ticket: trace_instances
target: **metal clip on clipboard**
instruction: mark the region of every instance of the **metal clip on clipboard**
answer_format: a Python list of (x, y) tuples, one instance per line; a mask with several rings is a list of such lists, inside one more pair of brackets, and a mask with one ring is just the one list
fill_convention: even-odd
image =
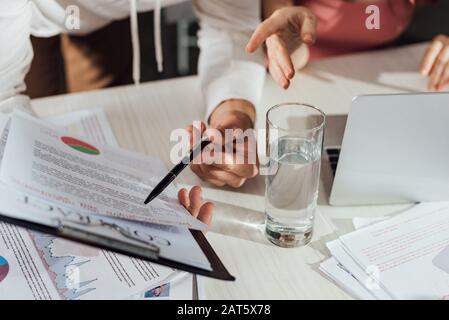
[(120, 233), (126, 240), (122, 240), (86, 230), (82, 225), (67, 220), (65, 221), (59, 220), (59, 224), (57, 227), (58, 233), (61, 237), (68, 238), (97, 246), (99, 245), (124, 254), (132, 252), (140, 256), (158, 261), (160, 248), (154, 244), (135, 240), (137, 239), (126, 237), (124, 234)]

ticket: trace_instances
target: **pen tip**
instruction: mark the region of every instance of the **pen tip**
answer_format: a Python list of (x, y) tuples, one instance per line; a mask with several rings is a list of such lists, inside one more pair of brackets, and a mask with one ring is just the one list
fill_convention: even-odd
[(152, 195), (151, 195), (147, 197), (144, 202), (145, 205), (152, 201), (155, 197)]

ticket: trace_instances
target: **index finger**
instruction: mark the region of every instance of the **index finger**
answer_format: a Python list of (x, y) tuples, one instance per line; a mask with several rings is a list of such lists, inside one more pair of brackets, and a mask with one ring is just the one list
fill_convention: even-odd
[(201, 122), (200, 124), (200, 128), (196, 127), (198, 126), (190, 125), (185, 128), (189, 135), (189, 141), (190, 147), (193, 147), (193, 143), (199, 140), (202, 136), (206, 129), (206, 126), (204, 122)]
[(303, 11), (297, 11), (292, 13), (291, 11), (282, 11), (282, 13), (276, 12), (266, 20), (260, 24), (252, 35), (246, 47), (247, 52), (252, 53), (269, 37), (274, 34), (281, 32), (290, 23), (296, 24), (297, 31), (303, 41), (311, 45), (315, 41), (316, 27), (316, 21), (315, 16)]
[(272, 16), (260, 24), (256, 29), (252, 35), (248, 43), (246, 48), (247, 52), (252, 53), (257, 50), (264, 41), (270, 36), (280, 31), (281, 31), (283, 25), (285, 21), (284, 19), (280, 19), (279, 15), (272, 15)]
[(301, 36), (301, 40), (303, 41), (307, 44), (311, 45), (315, 42), (316, 32), (316, 23), (317, 25), (316, 19), (312, 16), (306, 16), (303, 21), (302, 24), (300, 32)]
[(197, 218), (204, 223), (209, 226), (211, 225), (212, 217), (213, 216), (214, 204), (210, 202), (205, 202), (201, 207), (198, 214)]
[(438, 40), (434, 40), (431, 44), (427, 49), (424, 55), (420, 68), (420, 73), (423, 75), (428, 75), (431, 71), (434, 64), (441, 50), (443, 49), (443, 45), (442, 41)]

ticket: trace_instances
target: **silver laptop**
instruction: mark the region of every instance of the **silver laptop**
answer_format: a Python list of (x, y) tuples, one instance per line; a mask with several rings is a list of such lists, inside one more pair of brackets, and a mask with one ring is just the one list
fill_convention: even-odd
[(329, 204), (334, 205), (354, 205), (385, 204), (449, 200), (449, 93), (420, 93), (418, 94), (372, 95), (359, 96), (354, 99), (348, 116), (329, 116), (327, 124), (324, 145), (324, 153), (328, 160), (334, 175)]

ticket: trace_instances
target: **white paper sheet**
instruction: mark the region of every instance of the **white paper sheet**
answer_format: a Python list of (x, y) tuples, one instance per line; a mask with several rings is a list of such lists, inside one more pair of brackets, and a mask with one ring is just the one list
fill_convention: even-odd
[(89, 142), (85, 137), (78, 138), (67, 132), (48, 125), (25, 114), (16, 112), (12, 116), (11, 125), (2, 163), (0, 179), (3, 183), (33, 195), (79, 211), (93, 213), (127, 219), (167, 225), (167, 224), (188, 227), (192, 229), (206, 229), (205, 224), (194, 218), (178, 203), (175, 189), (172, 185), (156, 199), (146, 206), (142, 202), (162, 176), (166, 175), (166, 170), (160, 160), (143, 156), (116, 148)]
[(363, 286), (357, 278), (353, 275), (341, 264), (333, 257), (331, 257), (320, 264), (320, 270), (326, 275), (330, 278), (338, 285), (344, 289), (351, 295), (356, 298), (366, 300), (373, 300), (374, 296)]
[(361, 268), (345, 250), (339, 239), (326, 244), (330, 251), (333, 257), (338, 263), (342, 265), (349, 275), (358, 281), (359, 284), (364, 287), (364, 289), (369, 291), (373, 298), (384, 300), (390, 300), (391, 296), (385, 292), (382, 288), (376, 284), (368, 274), (372, 271), (369, 269), (365, 269)]
[(101, 109), (90, 109), (88, 110), (82, 110), (54, 116), (46, 117), (45, 121), (49, 122), (57, 126), (65, 129), (76, 135), (81, 135), (86, 137), (95, 142), (115, 147), (119, 147), (116, 138), (108, 121), (105, 112)]
[(9, 119), (9, 115), (1, 113), (0, 114), (0, 131), (2, 131), (4, 127), (5, 127), (7, 122)]
[(396, 87), (404, 90), (417, 91), (415, 92), (427, 91), (427, 77), (423, 76), (417, 72), (381, 72), (378, 78), (378, 82), (384, 85)]
[(368, 217), (370, 218), (362, 217), (357, 217), (353, 218), (353, 225), (355, 229), (360, 229), (365, 227), (379, 222), (384, 221), (392, 217), (388, 216), (386, 217)]
[(346, 250), (363, 269), (369, 268), (378, 270), (373, 274), (381, 286), (395, 299), (449, 299), (449, 273), (435, 264), (435, 259), (446, 252), (449, 245), (449, 203), (427, 203), (418, 205), (411, 209), (406, 214), (402, 214), (349, 234), (342, 236), (341, 240)]
[[(321, 263), (319, 269), (326, 275), (350, 294), (356, 298), (364, 300), (381, 299), (390, 300), (392, 297), (378, 286), (369, 286), (372, 282), (368, 275), (365, 272), (358, 264), (354, 262), (351, 256), (343, 249), (339, 239), (326, 243), (333, 256), (327, 259)], [(391, 218), (389, 215), (384, 217), (357, 217), (353, 218), (353, 224), (355, 229), (360, 229)], [(367, 285), (374, 290), (370, 290), (366, 287)], [(338, 261), (340, 261), (347, 264), (344, 265)]]

